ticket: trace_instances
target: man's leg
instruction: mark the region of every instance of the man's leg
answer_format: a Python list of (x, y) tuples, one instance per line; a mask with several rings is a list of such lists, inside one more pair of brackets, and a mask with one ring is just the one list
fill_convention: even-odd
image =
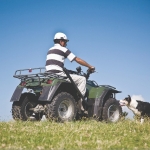
[[(86, 91), (86, 78), (82, 76), (76, 75), (70, 75), (77, 86), (82, 95), (84, 96)], [(79, 109), (79, 113), (82, 113), (80, 112), (85, 110), (84, 109), (82, 105), (82, 100), (81, 98), (78, 102)]]
[[(75, 83), (82, 94), (84, 97), (86, 90), (86, 78), (82, 76), (72, 74), (70, 75)], [(70, 80), (68, 79), (67, 79), (68, 81)]]
[[(86, 78), (84, 76), (80, 76), (75, 74), (70, 74), (71, 77), (75, 83), (82, 94), (84, 97), (86, 90)], [(61, 76), (66, 76), (66, 74), (62, 72), (63, 73), (56, 73)], [(66, 80), (70, 82), (71, 81), (67, 78)]]

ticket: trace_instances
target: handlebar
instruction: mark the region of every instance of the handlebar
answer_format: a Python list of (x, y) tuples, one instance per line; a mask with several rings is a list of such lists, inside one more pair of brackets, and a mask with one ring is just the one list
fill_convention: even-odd
[(88, 69), (87, 71), (86, 78), (87, 80), (89, 78), (90, 74), (91, 74), (97, 71)]
[(69, 74), (75, 74), (83, 76), (87, 79), (89, 78), (90, 74), (91, 74), (97, 71), (88, 69), (86, 73), (83, 72), (80, 66), (75, 69), (78, 71), (67, 70)]

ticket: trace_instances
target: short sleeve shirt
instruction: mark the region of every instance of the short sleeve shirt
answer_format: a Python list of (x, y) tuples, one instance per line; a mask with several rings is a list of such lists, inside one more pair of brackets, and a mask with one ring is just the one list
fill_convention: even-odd
[(63, 47), (59, 44), (55, 44), (52, 48), (50, 48), (47, 54), (46, 63), (46, 71), (50, 71), (55, 73), (59, 73), (59, 72), (63, 71), (64, 63), (65, 59), (67, 58), (72, 62), (75, 58), (76, 57), (70, 50), (65, 47)]

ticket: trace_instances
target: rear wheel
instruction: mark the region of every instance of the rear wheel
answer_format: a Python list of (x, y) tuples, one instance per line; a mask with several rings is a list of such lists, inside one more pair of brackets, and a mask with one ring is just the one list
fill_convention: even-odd
[(119, 121), (120, 118), (122, 113), (122, 108), (120, 106), (118, 101), (112, 98), (108, 99), (105, 103), (103, 108), (103, 112), (102, 117), (104, 121), (109, 122), (115, 122)]
[(12, 116), (14, 120), (20, 120), (21, 119), (20, 108), (20, 103), (18, 102), (13, 102), (12, 109)]
[(62, 92), (60, 93), (54, 97), (54, 98), (50, 104), (47, 104), (47, 108), (45, 114), (46, 112), (46, 118), (61, 122), (71, 121), (75, 119), (77, 111), (76, 104), (74, 99), (73, 96), (66, 92)]
[(43, 115), (44, 114), (40, 113), (34, 114), (32, 110), (30, 110), (30, 109), (35, 107), (37, 104), (36, 100), (35, 102), (35, 98), (34, 94), (23, 94), (20, 99), (19, 101), (13, 103), (12, 108), (12, 116), (14, 120), (24, 120), (22, 121), (31, 120), (41, 120)]

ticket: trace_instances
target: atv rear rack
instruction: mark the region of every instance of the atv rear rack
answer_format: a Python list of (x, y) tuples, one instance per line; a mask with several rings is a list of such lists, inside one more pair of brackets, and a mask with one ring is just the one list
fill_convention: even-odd
[[(40, 82), (41, 77), (42, 78), (54, 78), (65, 79), (68, 77), (61, 76), (51, 72), (47, 72), (47, 71), (42, 72), (42, 70), (45, 70), (45, 67), (41, 67), (39, 68), (32, 68), (28, 69), (16, 70), (14, 75), (12, 76), (15, 78), (17, 78), (23, 80), (30, 79), (28, 78), (33, 79), (38, 78)], [(27, 72), (28, 70), (29, 73), (33, 71), (33, 70), (40, 71), (38, 73), (30, 74), (21, 74), (26, 71)]]

